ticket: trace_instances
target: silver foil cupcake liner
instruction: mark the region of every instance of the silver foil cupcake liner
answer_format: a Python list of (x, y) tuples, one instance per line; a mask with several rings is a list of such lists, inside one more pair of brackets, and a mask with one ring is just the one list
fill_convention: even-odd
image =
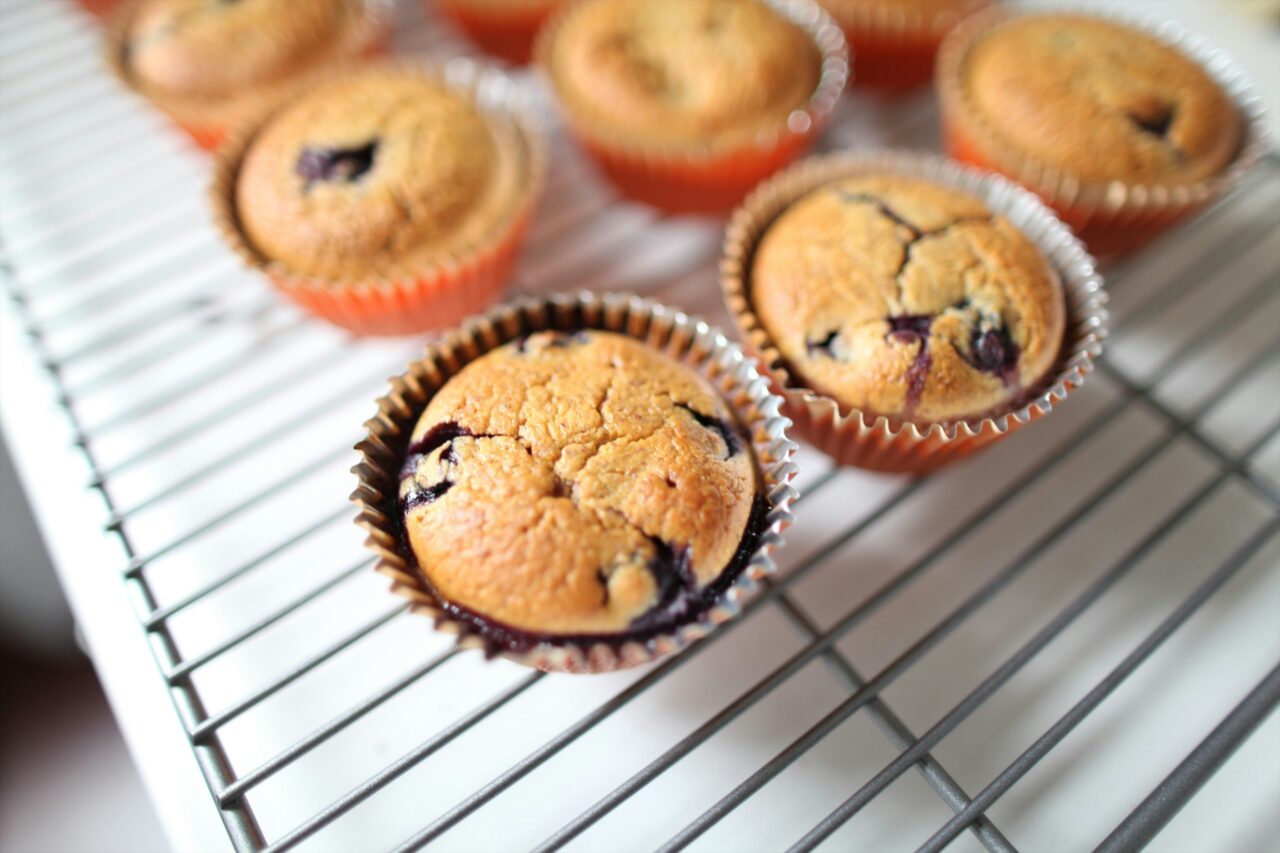
[[(1174, 22), (1147, 15), (1134, 15), (1117, 9), (1083, 10), (1053, 3), (1019, 13), (997, 7), (967, 18), (949, 34), (939, 51), (936, 74), (944, 132), (953, 157), (1001, 172), (1036, 193), (1063, 217), (1095, 251), (1110, 252), (1137, 247), (1182, 218), (1235, 188), (1269, 148), (1266, 115), (1261, 98), (1244, 70), (1226, 53)], [(1005, 146), (969, 102), (960, 71), (968, 50), (980, 37), (1021, 14), (1035, 14), (1076, 13), (1140, 30), (1176, 49), (1205, 70), (1235, 104), (1241, 119), (1241, 139), (1234, 158), (1220, 172), (1206, 179), (1183, 184), (1143, 184), (1120, 181), (1084, 182)]]
[[(1094, 261), (1079, 241), (1036, 196), (1001, 177), (972, 169), (933, 155), (893, 151), (870, 151), (809, 158), (761, 185), (734, 214), (727, 229), (721, 266), (722, 293), (751, 353), (759, 357), (787, 402), (785, 411), (794, 422), (797, 434), (843, 463), (884, 470), (920, 473), (931, 471), (975, 451), (1051, 411), (1085, 380), (1100, 354), (1107, 329), (1106, 295)], [(817, 187), (851, 176), (884, 173), (919, 178), (979, 197), (993, 212), (1006, 218), (1036, 244), (1062, 282), (1068, 320), (1060, 353), (1049, 377), (1021, 404), (999, 415), (939, 423), (917, 423), (867, 415), (805, 387), (792, 373), (751, 306), (749, 281), (755, 247), (766, 230), (787, 207)]]
[[(790, 483), (797, 469), (793, 459), (797, 446), (785, 434), (791, 422), (779, 413), (784, 400), (770, 391), (768, 380), (757, 371), (756, 363), (717, 329), (683, 312), (632, 295), (582, 293), (516, 300), (468, 320), (434, 344), (400, 376), (392, 379), (390, 391), (377, 401), (377, 414), (365, 424), (369, 435), (355, 446), (362, 459), (352, 470), (360, 481), (351, 498), (360, 508), (355, 522), (369, 533), (365, 544), (378, 556), (376, 570), (392, 579), (392, 590), (412, 602), (415, 611), (434, 617), (437, 629), (457, 635), (457, 644), (545, 671), (604, 672), (630, 667), (677, 652), (739, 614), (743, 602), (758, 591), (762, 580), (777, 571), (771, 552), (782, 544), (782, 532), (792, 521), (791, 505), (798, 495)], [(418, 419), (436, 392), (468, 363), (518, 337), (543, 330), (570, 330), (593, 329), (619, 333), (640, 340), (698, 372), (718, 389), (751, 439), (768, 508), (756, 547), (741, 573), (711, 607), (689, 622), (646, 641), (542, 643), (523, 653), (504, 649), (449, 614), (406, 557), (400, 529), (397, 494), (405, 448)]]

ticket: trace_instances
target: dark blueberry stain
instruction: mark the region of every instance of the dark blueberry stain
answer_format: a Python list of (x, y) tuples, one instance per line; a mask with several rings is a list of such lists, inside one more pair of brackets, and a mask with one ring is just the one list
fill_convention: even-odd
[(554, 479), (551, 494), (552, 497), (563, 498), (572, 498), (572, 489), (571, 485), (557, 475)]
[[(406, 452), (406, 464), (415, 456), (424, 456), (428, 455), (438, 448), (460, 437), (474, 436), (470, 430), (455, 422), (447, 421), (438, 424), (429, 429), (420, 440), (410, 445)], [(413, 460), (415, 468), (417, 460)]]
[[(468, 608), (444, 600), (437, 594), (442, 610), (472, 633), (486, 638), (494, 647), (486, 652), (491, 655), (500, 649), (522, 654), (543, 643), (560, 644), (571, 642), (582, 645), (605, 643), (616, 649), (629, 642), (645, 642), (697, 617), (711, 607), (742, 573), (758, 546), (761, 537), (767, 528), (769, 502), (759, 493), (754, 498), (751, 512), (735, 553), (715, 579), (705, 587), (683, 586), (680, 580), (682, 573), (692, 574), (686, 561), (683, 569), (676, 563), (688, 560), (687, 549), (664, 544), (651, 560), (651, 570), (676, 579), (676, 593), (664, 606), (661, 599), (650, 611), (635, 620), (625, 632), (602, 634), (560, 634), (526, 631), (476, 613)], [(401, 551), (411, 571), (415, 572), (428, 590), (433, 588), (421, 569), (401, 530)], [(607, 594), (607, 585), (601, 569), (598, 574)], [(670, 559), (670, 563), (658, 567), (656, 563)]]
[[(584, 330), (579, 330), (572, 333), (552, 332), (546, 344), (546, 348), (565, 348), (577, 344), (584, 344), (590, 341), (590, 334)], [(527, 353), (527, 346), (530, 335), (526, 334), (514, 339), (515, 350), (520, 353)]]
[(909, 416), (920, 402), (931, 363), (931, 355), (929, 351), (929, 337), (934, 315), (902, 315), (887, 318), (890, 329), (885, 338), (904, 345), (919, 344), (919, 348), (906, 373), (907, 388), (904, 404), (904, 414)]
[(971, 339), (971, 363), (976, 369), (999, 376), (1006, 387), (1017, 381), (1017, 364), (1019, 353), (1017, 345), (1012, 341), (1007, 328), (1002, 326), (984, 331), (974, 328)]
[(927, 341), (935, 315), (900, 315), (887, 318), (890, 328), (886, 338), (899, 343), (908, 344)]
[(650, 610), (633, 620), (629, 627), (632, 631), (643, 631), (663, 622), (678, 621), (690, 614), (697, 592), (697, 581), (692, 569), (690, 550), (687, 545), (675, 546), (656, 537), (650, 537), (654, 552), (647, 565), (657, 587), (657, 602)]
[(608, 578), (603, 569), (596, 569), (596, 576), (601, 588), (603, 593), (602, 606), (607, 606), (610, 600), (610, 594), (608, 586)]
[(833, 346), (835, 341), (839, 335), (839, 330), (833, 330), (820, 340), (806, 340), (806, 349), (810, 356), (820, 353), (832, 358), (835, 357)]
[(374, 140), (363, 146), (352, 148), (308, 147), (303, 149), (295, 166), (295, 173), (305, 179), (307, 187), (318, 181), (351, 183), (359, 179), (371, 169), (378, 147), (378, 142)]
[(700, 425), (717, 433), (721, 438), (726, 446), (727, 452), (726, 458), (731, 458), (740, 451), (740, 441), (733, 426), (723, 419), (698, 412), (686, 403), (675, 403), (676, 407), (685, 410)]
[[(444, 445), (450, 445), (441, 453), (441, 462), (456, 464), (458, 460), (455, 452), (450, 443), (456, 438), (474, 435), (469, 430), (454, 422), (443, 422), (433, 427), (418, 441), (409, 446), (400, 475), (402, 480), (415, 475), (417, 466), (420, 460)], [(444, 496), (454, 484), (453, 480), (445, 479), (426, 488), (416, 488), (401, 498), (401, 511), (406, 513), (415, 508), (435, 501)]]
[(431, 503), (444, 496), (453, 486), (454, 482), (446, 479), (424, 489), (416, 490), (406, 495), (402, 501), (402, 509), (407, 512), (419, 506)]
[(920, 348), (906, 374), (908, 386), (904, 404), (905, 411), (908, 415), (913, 413), (923, 394), (928, 373), (931, 366), (931, 356), (926, 342)]
[(1160, 104), (1151, 109), (1145, 110), (1141, 112), (1127, 111), (1125, 115), (1134, 125), (1144, 132), (1162, 139), (1166, 138), (1169, 130), (1176, 116), (1176, 108), (1172, 105)]

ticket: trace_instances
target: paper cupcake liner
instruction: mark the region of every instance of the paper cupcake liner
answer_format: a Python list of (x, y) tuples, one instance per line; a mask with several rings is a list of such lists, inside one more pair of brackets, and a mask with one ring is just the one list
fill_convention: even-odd
[[(105, 36), (105, 59), (110, 70), (121, 83), (146, 98), (186, 132), (200, 148), (214, 153), (235, 128), (264, 114), (286, 97), (311, 83), (326, 72), (326, 67), (319, 66), (303, 74), (269, 85), (259, 85), (232, 98), (191, 97), (140, 85), (129, 72), (124, 60), (124, 51), (129, 29), (142, 0), (123, 0), (109, 13)], [(385, 54), (390, 45), (389, 15), (390, 7), (388, 0), (350, 0), (358, 20), (350, 27), (343, 45), (335, 52), (334, 63), (372, 58)]]
[(469, 37), (486, 52), (517, 64), (527, 64), (532, 57), (534, 43), (539, 31), (566, 0), (517, 0), (497, 3), (472, 0), (424, 0), (428, 5), (432, 4), (466, 32)]
[[(789, 421), (778, 414), (783, 400), (770, 392), (767, 380), (757, 372), (756, 363), (715, 328), (682, 312), (632, 295), (584, 292), (518, 300), (471, 319), (433, 346), (401, 376), (391, 380), (391, 392), (377, 401), (378, 413), (365, 424), (369, 435), (356, 446), (362, 460), (352, 469), (360, 481), (351, 499), (360, 507), (355, 522), (369, 533), (365, 544), (378, 556), (377, 571), (391, 578), (393, 591), (411, 601), (415, 611), (434, 617), (437, 629), (457, 636), (457, 644), (542, 670), (570, 672), (604, 672), (631, 667), (678, 651), (739, 614), (743, 602), (758, 591), (762, 580), (777, 571), (772, 556), (792, 518), (790, 506), (798, 495), (789, 482), (797, 471), (793, 458), (797, 446), (786, 437)], [(712, 606), (687, 623), (646, 641), (605, 642), (598, 640), (545, 642), (519, 653), (502, 647), (447, 611), (403, 551), (398, 505), (400, 471), (409, 437), (433, 395), (465, 365), (518, 336), (545, 330), (571, 331), (585, 328), (612, 331), (643, 341), (698, 372), (718, 389), (751, 438), (768, 507), (754, 552), (739, 575)]]
[[(389, 65), (442, 82), (473, 99), (490, 119), (506, 127), (524, 153), (526, 177), (519, 196), (512, 203), (510, 212), (479, 240), (402, 275), (345, 280), (316, 277), (293, 272), (286, 265), (266, 259), (253, 247), (239, 225), (235, 201), (236, 182), (243, 155), (266, 119), (242, 126), (218, 153), (210, 194), (214, 220), (224, 239), (251, 268), (263, 271), (278, 289), (307, 311), (356, 333), (366, 335), (391, 335), (417, 333), (452, 325), (469, 315), (484, 310), (504, 294), (511, 270), (530, 223), (543, 180), (547, 155), (544, 138), (533, 114), (508, 76), (461, 57), (440, 65), (409, 61)], [(347, 73), (360, 73), (358, 69), (336, 70), (314, 84), (320, 86)]]
[[(969, 101), (961, 79), (961, 67), (968, 50), (978, 39), (1014, 16), (1005, 10), (992, 9), (963, 21), (945, 40), (938, 56), (937, 82), (944, 135), (949, 154), (957, 160), (1006, 175), (1036, 193), (1068, 223), (1095, 254), (1109, 254), (1132, 250), (1237, 186), (1266, 150), (1267, 134), (1262, 101), (1246, 75), (1230, 57), (1174, 23), (1148, 17), (1136, 17), (1109, 10), (1091, 16), (1141, 29), (1197, 62), (1235, 103), (1242, 119), (1243, 135), (1235, 158), (1218, 174), (1194, 183), (1170, 185), (1084, 182), (1024, 155), (1005, 145)], [(1034, 14), (1058, 9), (1041, 7)]]
[(892, 91), (901, 91), (929, 83), (933, 73), (935, 55), (945, 36), (964, 18), (989, 6), (997, 0), (967, 0), (956, 8), (938, 10), (932, 13), (890, 2), (867, 2), (860, 0), (826, 0), (823, 5), (842, 29), (848, 43), (852, 59), (852, 79), (858, 87)]
[[(562, 114), (581, 145), (590, 153), (609, 180), (624, 194), (670, 212), (724, 213), (740, 202), (752, 187), (799, 156), (821, 134), (848, 79), (848, 51), (843, 35), (830, 16), (810, 0), (765, 0), (771, 7), (810, 34), (821, 55), (821, 69), (817, 86), (805, 106), (791, 112), (785, 120), (761, 131), (754, 139), (725, 146), (701, 145), (649, 146), (580, 111), (571, 110), (562, 102)], [(554, 42), (564, 23), (573, 12), (574, 4), (568, 5), (545, 26), (535, 45), (536, 60), (554, 90), (557, 84), (549, 63)]]
[[(872, 151), (809, 158), (759, 187), (735, 213), (727, 229), (721, 266), (722, 289), (728, 310), (733, 315), (750, 352), (760, 358), (786, 402), (785, 412), (795, 423), (795, 433), (841, 463), (879, 470), (916, 473), (933, 471), (986, 446), (1051, 411), (1082, 383), (1100, 354), (1107, 327), (1106, 296), (1093, 260), (1080, 242), (1034, 195), (998, 176), (982, 173), (932, 155), (890, 151)], [(867, 173), (887, 173), (919, 178), (971, 194), (1008, 220), (1036, 244), (1062, 281), (1067, 314), (1064, 341), (1053, 369), (1029, 399), (1006, 413), (945, 423), (919, 424), (865, 414), (809, 389), (791, 371), (751, 306), (749, 279), (755, 248), (764, 232), (787, 207), (813, 189), (839, 179)]]

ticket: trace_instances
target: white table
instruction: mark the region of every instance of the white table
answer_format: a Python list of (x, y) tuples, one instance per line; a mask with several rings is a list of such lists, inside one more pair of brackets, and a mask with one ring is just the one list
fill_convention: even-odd
[[(803, 449), (799, 519), (781, 553), (782, 588), (697, 651), (636, 672), (596, 677), (549, 676), (451, 651), (447, 640), (400, 606), (370, 571), (349, 506), (351, 447), (386, 378), (419, 351), (419, 340), (357, 341), (288, 307), (220, 244), (205, 215), (206, 158), (99, 68), (96, 25), (69, 4), (5, 0), (0, 25), (0, 232), (6, 264), (0, 314), (0, 420), (102, 681), (175, 848), (187, 851), (300, 844), (312, 850), (379, 849), (429, 837), (440, 850), (532, 848), (577, 820), (569, 849), (624, 850), (661, 846), (748, 779), (750, 797), (692, 841), (697, 850), (766, 850), (792, 844), (942, 720), (947, 730), (920, 765), (892, 778), (823, 849), (902, 849), (922, 844), (951, 816), (958, 797), (975, 797), (1059, 722), (1070, 729), (949, 848), (1076, 849), (1102, 841), (1159, 785), (1172, 796), (1206, 775), (1174, 770), (1226, 718), (1254, 722), (1271, 708), (1280, 653), (1280, 393), (1277, 221), (1280, 167), (1271, 159), (1238, 197), (1108, 270), (1116, 330), (1102, 368), (1061, 411), (973, 461), (920, 482), (835, 468), (815, 450)], [(558, 136), (548, 191), (518, 275), (525, 293), (584, 287), (638, 291), (723, 323), (714, 273), (720, 225), (667, 217), (616, 199)], [(1280, 720), (1273, 713), (1153, 842), (1156, 850), (1257, 849), (1280, 839)], [(848, 99), (823, 145), (938, 144), (928, 93), (895, 103)], [(1102, 702), (1071, 710), (1189, 600), (1199, 605)], [(448, 56), (466, 49), (446, 27), (423, 24), (416, 4), (403, 4), (399, 49)], [(1159, 802), (1125, 827), (1140, 832), (1160, 815)], [(832, 731), (807, 750), (806, 732), (826, 718)], [(1240, 705), (1272, 672), (1264, 702)], [(1215, 576), (1224, 583), (1201, 603), (1195, 591)]]

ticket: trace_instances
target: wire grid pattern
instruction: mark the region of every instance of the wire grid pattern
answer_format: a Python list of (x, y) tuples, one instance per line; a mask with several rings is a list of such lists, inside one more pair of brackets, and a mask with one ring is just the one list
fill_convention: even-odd
[[(1175, 639), (1233, 618), (1223, 598), (1274, 601), (1280, 522), (1280, 429), (1276, 211), (1280, 168), (1271, 157), (1246, 189), (1134, 259), (1107, 267), (1116, 330), (1099, 372), (1061, 412), (962, 467), (923, 480), (836, 469), (817, 451), (802, 449), (798, 521), (780, 555), (780, 576), (735, 621), (681, 655), (635, 672), (591, 678), (543, 675), (455, 650), (372, 578), (346, 503), (353, 441), (385, 379), (416, 354), (418, 341), (357, 341), (286, 306), (219, 245), (204, 211), (205, 160), (98, 68), (94, 24), (71, 7), (37, 3), (6, 8), (0, 39), (0, 182), (4, 281), (87, 457), (105, 508), (100, 530), (122, 544), (121, 572), (231, 840), (238, 849), (394, 847), (585, 849), (871, 846), (1004, 850), (1062, 837), (1027, 815), (1060, 795), (1034, 774), (1065, 740)], [(549, 186), (519, 271), (522, 293), (581, 288), (634, 290), (726, 324), (715, 281), (719, 223), (670, 217), (616, 199), (556, 129)], [(1079, 842), (1129, 850), (1152, 838), (1277, 705), (1280, 677), (1273, 646), (1260, 678), (1200, 721), (1188, 748), (1137, 773), (1131, 798), (1105, 804)], [(849, 98), (823, 144), (936, 146), (934, 107), (925, 94), (892, 104)], [(400, 4), (398, 50), (444, 57), (468, 50), (447, 25), (424, 20), (417, 4)], [(1119, 653), (1091, 646), (1091, 631), (1119, 638)], [(1194, 686), (1210, 690), (1214, 674), (1201, 665)], [(1052, 701), (1008, 696), (1014, 690), (1051, 693)]]

